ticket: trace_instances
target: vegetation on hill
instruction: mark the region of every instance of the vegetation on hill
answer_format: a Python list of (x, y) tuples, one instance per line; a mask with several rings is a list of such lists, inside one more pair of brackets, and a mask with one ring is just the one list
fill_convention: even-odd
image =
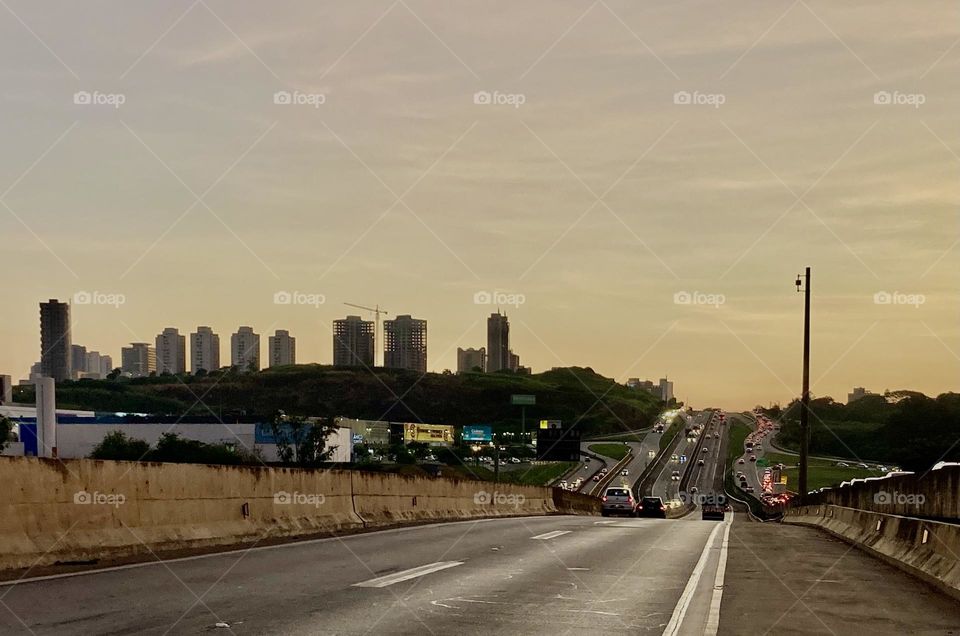
[[(866, 396), (848, 405), (838, 403), (828, 397), (811, 400), (810, 435), (810, 454), (857, 458), (867, 458), (891, 463), (908, 470), (922, 471), (939, 461), (960, 461), (960, 407), (960, 393), (946, 393), (934, 398), (910, 391)], [(772, 413), (783, 422), (776, 442), (792, 450), (799, 449), (799, 403), (795, 400), (781, 413)]]
[[(567, 423), (580, 422), (586, 434), (601, 434), (648, 427), (659, 413), (661, 404), (647, 392), (630, 389), (583, 367), (561, 368), (530, 376), (510, 373), (425, 374), (389, 369), (360, 370), (318, 365), (297, 365), (250, 373), (220, 371), (201, 376), (183, 375), (128, 379), (67, 381), (57, 385), (57, 398), (59, 407), (99, 411), (225, 417), (240, 416), (270, 417), (279, 410), (294, 415), (328, 418), (340, 416), (355, 418), (459, 425), (490, 424), (497, 431), (519, 431), (522, 408), (510, 404), (511, 394), (535, 394), (537, 405), (525, 407), (527, 429), (532, 430), (539, 419), (558, 419)], [(33, 387), (19, 387), (17, 400), (28, 403), (33, 402)]]

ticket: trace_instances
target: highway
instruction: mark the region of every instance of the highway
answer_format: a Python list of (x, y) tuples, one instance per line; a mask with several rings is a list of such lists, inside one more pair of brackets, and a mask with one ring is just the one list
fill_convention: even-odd
[[(680, 482), (672, 480), (672, 471), (680, 471), (681, 476), (687, 467), (687, 463), (680, 463), (679, 458), (677, 461), (669, 460), (660, 471), (650, 493), (653, 496), (660, 496), (664, 502), (678, 502), (680, 498), (679, 488)], [(696, 462), (697, 458), (693, 457), (696, 444), (696, 439), (688, 439), (684, 437), (680, 440), (672, 454), (679, 456), (686, 455), (689, 462)], [(696, 413), (684, 426), (690, 426), (704, 424), (708, 421), (711, 412), (703, 411)], [(683, 436), (685, 434), (682, 430), (679, 435)], [(692, 481), (690, 485), (695, 485)]]
[(699, 521), (555, 516), (447, 523), (307, 542), (25, 583), (0, 587), (0, 634), (194, 634), (214, 630), (217, 622), (228, 626), (215, 631), (240, 634), (555, 634), (575, 632), (662, 633), (673, 620), (680, 633), (703, 633), (714, 602), (714, 584), (726, 524)]

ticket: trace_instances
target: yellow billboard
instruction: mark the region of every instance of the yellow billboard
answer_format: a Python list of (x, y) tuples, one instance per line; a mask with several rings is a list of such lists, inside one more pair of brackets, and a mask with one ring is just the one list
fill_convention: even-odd
[(412, 423), (404, 423), (404, 443), (416, 442), (425, 443), (433, 445), (451, 445), (454, 441), (454, 427), (447, 425), (439, 425)]

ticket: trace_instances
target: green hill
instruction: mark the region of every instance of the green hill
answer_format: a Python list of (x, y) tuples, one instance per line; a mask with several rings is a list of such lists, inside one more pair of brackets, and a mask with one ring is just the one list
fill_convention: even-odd
[[(510, 404), (511, 394), (534, 394), (538, 404), (526, 407), (527, 428), (535, 428), (539, 419), (559, 419), (568, 424), (579, 420), (586, 434), (612, 433), (649, 426), (662, 406), (648, 393), (632, 390), (587, 368), (574, 367), (557, 369), (534, 375), (519, 375), (511, 373), (425, 374), (390, 369), (358, 370), (316, 365), (299, 365), (249, 373), (216, 372), (207, 376), (164, 376), (148, 378), (65, 382), (57, 386), (58, 407), (103, 411), (145, 412), (153, 414), (211, 416), (268, 416), (280, 409), (292, 415), (359, 418), (460, 425), (491, 424), (498, 430), (519, 430), (522, 408)], [(16, 401), (32, 403), (33, 387), (20, 387)]]

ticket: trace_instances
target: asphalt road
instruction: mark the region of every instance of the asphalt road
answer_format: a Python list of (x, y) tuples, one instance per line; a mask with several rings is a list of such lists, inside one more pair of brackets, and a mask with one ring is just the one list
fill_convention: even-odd
[[(665, 502), (680, 501), (679, 486), (680, 482), (672, 480), (671, 475), (674, 470), (680, 471), (681, 476), (687, 467), (687, 464), (669, 460), (658, 475), (652, 489), (652, 495), (661, 497)], [(684, 436), (671, 454), (686, 455), (689, 462), (695, 462), (697, 458), (693, 457), (696, 440), (688, 440)], [(685, 426), (689, 426), (704, 423), (709, 420), (709, 412), (701, 411), (694, 415)], [(685, 435), (682, 430), (679, 435)]]
[(670, 625), (674, 633), (702, 633), (710, 615), (725, 524), (695, 520), (613, 519), (555, 516), (448, 523), (216, 555), (0, 587), (0, 634), (193, 634), (211, 631), (240, 634), (547, 634), (592, 632), (661, 633)]

